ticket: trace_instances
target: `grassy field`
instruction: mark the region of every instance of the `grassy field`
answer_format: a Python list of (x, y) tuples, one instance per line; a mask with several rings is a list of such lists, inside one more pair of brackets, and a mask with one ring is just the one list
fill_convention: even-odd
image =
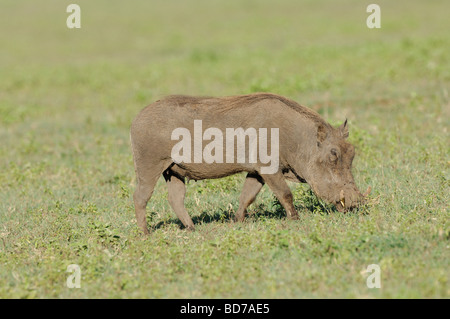
[[(449, 1), (377, 1), (381, 8), (381, 29), (366, 28), (367, 3), (359, 1), (253, 1), (109, 1), (80, 0), (82, 29), (66, 28), (68, 2), (55, 0), (27, 1), (0, 0), (0, 298), (423, 298), (449, 298), (450, 100), (450, 38)], [(144, 106), (168, 94), (212, 95), (217, 96), (243, 94), (264, 91), (285, 95), (317, 111), (334, 126), (349, 118), (350, 140), (357, 148), (353, 173), (360, 189), (373, 188), (368, 206), (344, 216), (318, 201), (305, 185), (290, 184), (301, 219), (290, 222), (268, 188), (264, 186), (245, 223), (232, 223), (244, 177), (239, 175), (217, 180), (189, 183), (186, 204), (196, 226), (196, 232), (186, 232), (168, 205), (166, 188), (161, 178), (146, 211), (152, 235), (144, 238), (137, 229), (132, 201), (135, 179), (128, 130), (132, 119)], [(381, 289), (368, 289), (366, 267), (376, 263), (381, 269)], [(81, 271), (81, 289), (69, 289), (66, 285), (69, 264), (79, 264)]]

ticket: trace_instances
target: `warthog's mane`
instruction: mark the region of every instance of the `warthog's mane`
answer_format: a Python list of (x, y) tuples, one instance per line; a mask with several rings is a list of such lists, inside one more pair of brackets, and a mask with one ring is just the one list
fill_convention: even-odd
[(192, 106), (216, 106), (220, 112), (226, 112), (241, 107), (249, 106), (256, 103), (266, 100), (274, 99), (279, 101), (307, 118), (312, 120), (317, 124), (329, 127), (328, 123), (322, 119), (320, 115), (314, 111), (308, 108), (303, 106), (292, 100), (282, 96), (270, 93), (253, 93), (255, 94), (221, 97), (199, 96), (177, 95), (171, 95), (164, 98), (165, 102), (173, 103), (179, 106), (183, 106), (187, 105)]

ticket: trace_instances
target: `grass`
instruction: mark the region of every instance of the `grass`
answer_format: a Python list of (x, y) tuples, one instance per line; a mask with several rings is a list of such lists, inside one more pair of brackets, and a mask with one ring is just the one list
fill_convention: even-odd
[[(229, 1), (135, 1), (131, 7), (122, 1), (77, 1), (82, 10), (82, 29), (70, 30), (65, 26), (67, 4), (52, 0), (38, 2), (3, 0), (0, 15), (0, 201), (0, 298), (438, 298), (449, 298), (449, 130), (450, 106), (448, 93), (450, 80), (448, 1), (378, 2), (382, 11), (382, 28), (375, 30), (366, 28), (366, 4), (348, 0), (336, 4), (329, 1)], [(166, 201), (167, 191), (161, 178), (147, 209), (152, 234), (145, 238), (137, 230), (132, 202), (135, 180), (129, 141), (129, 123), (142, 107), (169, 93), (225, 96), (266, 90), (284, 95), (312, 108), (336, 125), (349, 118), (350, 140), (358, 149), (354, 164), (354, 176), (361, 189), (373, 188), (369, 206), (344, 216), (317, 200), (305, 185), (291, 184), (300, 221), (289, 221), (270, 191), (264, 186), (245, 223), (232, 223), (244, 177), (238, 175), (219, 180), (190, 182), (185, 203), (196, 225), (196, 232), (185, 232)], [(364, 270), (371, 264), (380, 265), (382, 289), (368, 289)], [(69, 264), (81, 266), (81, 289), (66, 288)]]

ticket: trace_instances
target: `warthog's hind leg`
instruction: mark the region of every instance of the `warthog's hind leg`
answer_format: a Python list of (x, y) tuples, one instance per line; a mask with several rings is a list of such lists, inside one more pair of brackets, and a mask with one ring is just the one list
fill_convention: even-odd
[(194, 225), (192, 220), (185, 208), (184, 203), (186, 188), (185, 184), (184, 177), (179, 176), (169, 169), (165, 171), (163, 175), (166, 181), (168, 188), (168, 199), (171, 206), (174, 211), (185, 227), (189, 230), (194, 230)]
[(235, 215), (235, 221), (239, 222), (243, 221), (247, 212), (247, 207), (255, 200), (257, 195), (261, 189), (264, 184), (263, 178), (257, 174), (249, 173), (246, 177), (241, 195), (240, 194), (239, 206), (238, 210)]
[(133, 197), (137, 222), (139, 227), (145, 234), (149, 234), (146, 221), (146, 206), (152, 195), (156, 184), (164, 169), (164, 164), (159, 164), (161, 165), (157, 165), (139, 169), (136, 170), (137, 180), (137, 185)]

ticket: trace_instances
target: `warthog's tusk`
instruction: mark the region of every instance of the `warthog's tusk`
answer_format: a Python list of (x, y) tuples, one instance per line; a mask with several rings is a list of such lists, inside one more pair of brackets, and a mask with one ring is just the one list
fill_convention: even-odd
[(365, 197), (369, 195), (372, 189), (371, 186), (368, 186), (367, 190), (366, 191), (363, 195), (363, 197)]
[(345, 207), (345, 203), (344, 190), (341, 190), (340, 193), (340, 202), (343, 207), (344, 209)]

